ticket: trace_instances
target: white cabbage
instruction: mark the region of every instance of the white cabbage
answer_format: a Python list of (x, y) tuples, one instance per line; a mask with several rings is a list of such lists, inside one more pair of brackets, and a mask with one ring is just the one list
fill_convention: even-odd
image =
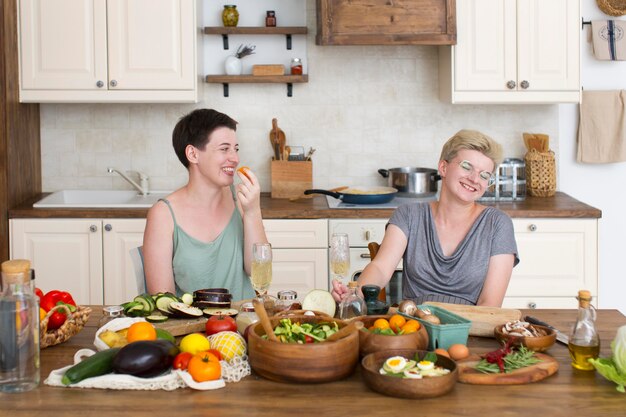
[(611, 347), (613, 354), (613, 361), (620, 374), (626, 376), (626, 325), (619, 327), (615, 339), (611, 342)]

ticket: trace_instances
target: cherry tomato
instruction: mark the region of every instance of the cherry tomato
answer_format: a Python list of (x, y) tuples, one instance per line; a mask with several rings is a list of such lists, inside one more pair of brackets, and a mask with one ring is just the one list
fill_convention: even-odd
[(173, 365), (172, 365), (174, 369), (187, 370), (189, 362), (194, 355), (189, 352), (184, 352), (180, 353), (174, 358)]
[(221, 366), (219, 362), (213, 354), (206, 352), (202, 352), (195, 355), (190, 359), (187, 370), (192, 377), (197, 382), (201, 382), (220, 379), (221, 375)]
[(310, 336), (309, 335), (305, 335), (305, 343), (314, 343), (314, 339)]
[(211, 316), (206, 323), (205, 329), (207, 335), (212, 335), (224, 331), (230, 331), (237, 332), (237, 326), (235, 321), (232, 317), (228, 316), (217, 315), (215, 316)]

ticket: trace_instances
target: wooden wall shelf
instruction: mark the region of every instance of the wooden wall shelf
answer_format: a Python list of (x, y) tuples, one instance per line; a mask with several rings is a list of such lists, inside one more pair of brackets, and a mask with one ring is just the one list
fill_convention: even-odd
[(222, 35), (224, 48), (225, 50), (229, 49), (228, 35), (286, 35), (286, 48), (291, 51), (291, 35), (304, 35), (308, 33), (307, 27), (204, 27), (204, 34), (209, 35)]
[(219, 83), (223, 84), (224, 90), (224, 97), (229, 97), (229, 83), (283, 83), (287, 84), (287, 96), (292, 98), (293, 86), (294, 83), (308, 83), (308, 77), (307, 73), (302, 75), (288, 75), (266, 76), (240, 75), (207, 75), (205, 79), (206, 83)]

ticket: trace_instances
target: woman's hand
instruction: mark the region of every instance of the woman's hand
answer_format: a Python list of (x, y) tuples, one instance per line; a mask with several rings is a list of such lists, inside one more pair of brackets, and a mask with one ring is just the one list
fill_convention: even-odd
[(237, 170), (237, 174), (242, 182), (237, 185), (238, 200), (241, 206), (243, 214), (260, 214), (260, 187), (258, 179), (250, 169), (246, 167), (243, 167)]
[(332, 289), (331, 294), (335, 300), (336, 302), (340, 302), (347, 296), (348, 292), (349, 292), (347, 287), (339, 281), (335, 279), (335, 280), (332, 281)]

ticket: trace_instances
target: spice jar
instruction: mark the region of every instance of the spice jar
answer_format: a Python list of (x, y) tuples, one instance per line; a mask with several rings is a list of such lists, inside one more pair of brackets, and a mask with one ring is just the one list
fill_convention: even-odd
[(107, 323), (117, 318), (123, 317), (123, 306), (107, 306), (103, 308), (103, 314), (98, 323), (99, 328), (103, 326)]
[(297, 295), (296, 291), (290, 290), (284, 290), (278, 292), (278, 300), (276, 304), (276, 312), (288, 310), (298, 310), (303, 309), (301, 305), (297, 300)]
[(293, 75), (302, 75), (303, 73), (303, 69), (302, 62), (300, 58), (293, 58), (291, 62), (291, 66), (290, 67), (292, 76)]
[(225, 5), (222, 13), (222, 17), (223, 25), (227, 27), (236, 27), (238, 23), (239, 16), (239, 12), (236, 8), (236, 5)]
[(248, 332), (250, 331), (250, 325), (255, 323), (259, 321), (259, 318), (256, 313), (253, 306), (252, 302), (246, 302), (241, 305), (239, 312), (236, 319), (237, 331), (245, 337), (243, 338), (247, 341)]
[(268, 11), (265, 13), (267, 13), (265, 22), (265, 26), (268, 27), (274, 27), (276, 26), (276, 22), (275, 11)]

